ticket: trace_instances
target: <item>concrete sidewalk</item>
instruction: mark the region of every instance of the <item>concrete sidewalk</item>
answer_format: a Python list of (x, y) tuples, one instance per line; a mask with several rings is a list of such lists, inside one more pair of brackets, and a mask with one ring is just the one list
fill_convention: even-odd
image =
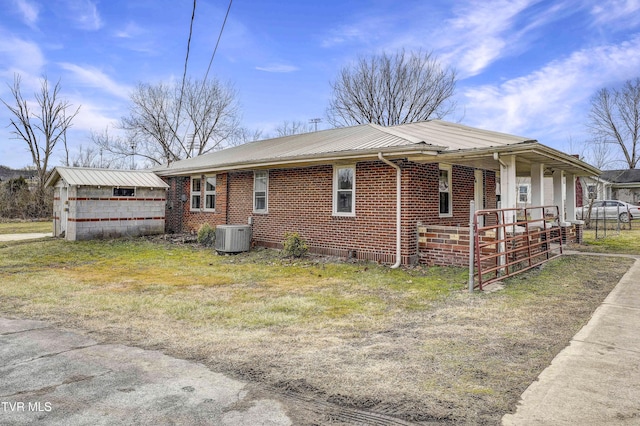
[(0, 425), (24, 425), (38, 423), (50, 425), (161, 425), (168, 424), (203, 425), (291, 425), (290, 421), (279, 401), (268, 399), (252, 399), (247, 396), (246, 384), (211, 371), (201, 364), (172, 358), (161, 353), (120, 345), (98, 344), (90, 338), (50, 327), (44, 321), (14, 320), (0, 318)]
[(14, 241), (23, 240), (36, 239), (41, 238), (52, 237), (52, 233), (21, 233), (19, 234), (0, 234), (0, 242)]
[(550, 366), (543, 371), (537, 380), (523, 393), (516, 412), (503, 416), (502, 425), (640, 425), (640, 259), (638, 259), (593, 315), (589, 323), (575, 335), (569, 346), (557, 355)]

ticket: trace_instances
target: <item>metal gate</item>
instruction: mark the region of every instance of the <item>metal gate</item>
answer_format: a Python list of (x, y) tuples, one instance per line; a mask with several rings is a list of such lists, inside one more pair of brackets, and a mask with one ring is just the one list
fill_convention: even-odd
[(559, 210), (557, 206), (540, 206), (521, 209), (488, 209), (476, 211), (472, 216), (471, 229), (474, 237), (470, 239), (470, 290), (477, 288), (482, 290), (483, 286), (530, 269), (562, 254), (562, 230), (559, 224)]

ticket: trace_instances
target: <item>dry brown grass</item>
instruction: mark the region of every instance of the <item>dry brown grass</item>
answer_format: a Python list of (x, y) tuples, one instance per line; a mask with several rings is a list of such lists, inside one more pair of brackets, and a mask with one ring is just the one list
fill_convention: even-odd
[[(507, 282), (505, 290), (489, 294), (465, 292), (465, 270), (434, 268), (428, 270), (396, 271), (370, 264), (337, 264), (314, 260), (289, 263), (270, 250), (234, 257), (213, 256), (210, 251), (142, 242), (99, 242), (71, 243), (52, 241), (0, 246), (1, 315), (44, 319), (92, 334), (94, 338), (159, 350), (182, 358), (198, 360), (215, 369), (256, 383), (264, 389), (293, 393), (340, 405), (387, 413), (416, 422), (451, 422), (473, 424), (497, 424), (504, 413), (514, 409), (520, 395), (587, 320), (630, 265), (631, 260), (574, 256), (563, 258)], [(314, 424), (319, 420), (298, 418), (295, 424)]]

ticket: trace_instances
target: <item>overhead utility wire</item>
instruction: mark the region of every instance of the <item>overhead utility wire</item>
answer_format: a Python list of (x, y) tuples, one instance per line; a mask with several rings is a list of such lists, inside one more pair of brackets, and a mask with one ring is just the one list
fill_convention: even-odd
[(179, 124), (179, 118), (182, 106), (187, 70), (190, 50), (190, 46), (193, 32), (193, 25), (195, 17), (196, 8), (197, 0), (193, 0), (193, 5), (188, 38), (186, 54), (183, 73), (179, 99), (175, 125), (176, 131)]
[(232, 4), (233, 0), (230, 0), (222, 26), (218, 36), (216, 44), (213, 52), (206, 72), (203, 81), (203, 88), (209, 73), (215, 56), (221, 39), (222, 33), (223, 33)]
[[(199, 95), (202, 95), (205, 87), (207, 78), (209, 73), (219, 45), (224, 29), (229, 15), (233, 0), (230, 0), (217, 40), (211, 57), (209, 62), (208, 67), (201, 84)], [(185, 131), (185, 136), (186, 138), (189, 128), (189, 124), (187, 124), (187, 128)], [(194, 8), (195, 6), (195, 0), (194, 2)]]

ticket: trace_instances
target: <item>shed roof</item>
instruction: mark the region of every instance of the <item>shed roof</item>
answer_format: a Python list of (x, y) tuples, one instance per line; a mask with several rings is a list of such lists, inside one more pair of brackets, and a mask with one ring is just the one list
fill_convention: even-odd
[(60, 178), (64, 179), (67, 184), (71, 185), (121, 187), (137, 187), (160, 188), (168, 188), (168, 186), (162, 179), (152, 172), (147, 170), (123, 170), (68, 167), (56, 167), (45, 184), (52, 187)]
[(484, 168), (498, 167), (498, 162), (493, 159), (493, 152), (522, 155), (522, 170), (526, 171), (527, 164), (537, 161), (582, 175), (599, 174), (599, 170), (571, 156), (540, 144), (532, 138), (490, 131), (438, 120), (432, 120), (387, 127), (371, 124), (367, 124), (257, 141), (179, 161), (153, 170), (161, 176), (180, 175), (199, 172), (210, 172), (267, 167), (281, 167), (325, 163), (329, 161), (346, 160), (359, 161), (376, 158), (379, 152), (386, 156), (411, 158), (421, 161), (449, 161)]

